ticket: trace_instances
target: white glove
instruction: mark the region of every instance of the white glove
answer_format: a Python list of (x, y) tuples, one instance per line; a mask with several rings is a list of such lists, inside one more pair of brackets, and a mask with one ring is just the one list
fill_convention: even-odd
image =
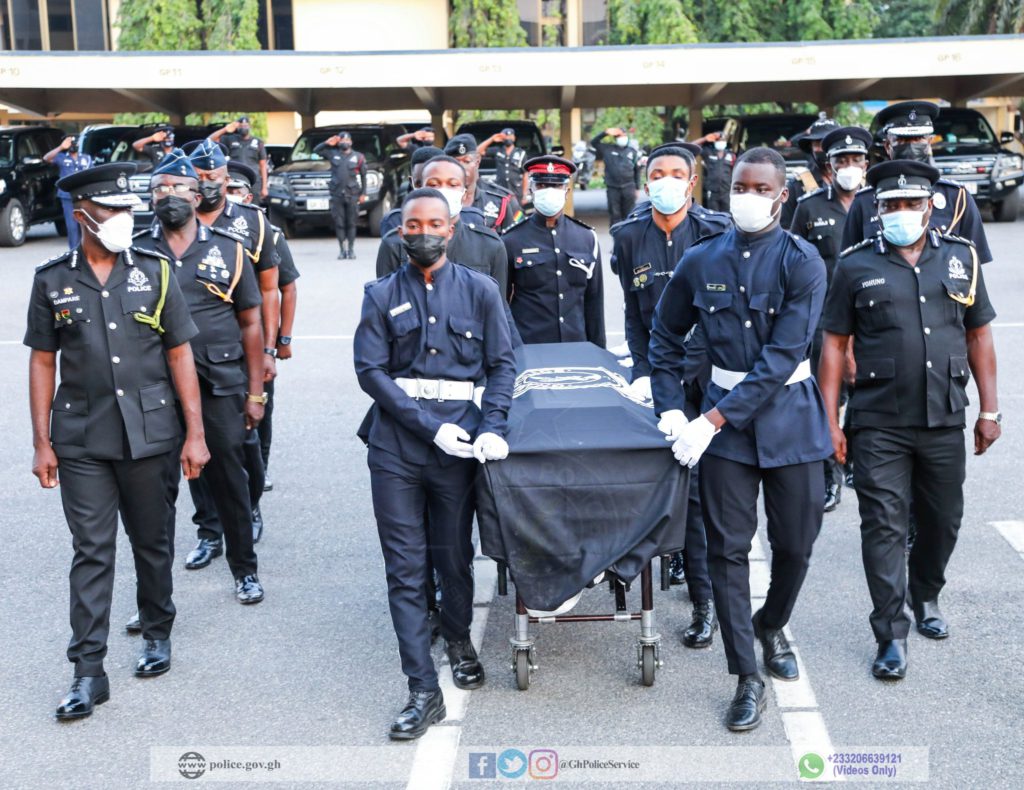
[(649, 375), (635, 379), (630, 385), (630, 390), (634, 397), (645, 400), (652, 400), (651, 381)]
[(473, 447), (470, 443), (470, 435), (458, 425), (453, 423), (444, 423), (438, 430), (433, 440), (434, 444), (438, 446), (446, 454), (460, 458), (470, 458), (474, 456)]
[(678, 440), (672, 446), (673, 454), (680, 464), (691, 468), (695, 466), (710, 444), (714, 436), (718, 432), (715, 426), (704, 416), (702, 415), (682, 428)]
[(669, 410), (662, 413), (661, 418), (658, 424), (658, 429), (664, 433), (669, 441), (674, 441), (680, 437), (682, 429), (689, 423), (683, 411), (679, 410)]
[(479, 435), (473, 444), (472, 449), (473, 456), (480, 462), (503, 460), (508, 456), (509, 451), (509, 447), (505, 439), (494, 433), (486, 432)]

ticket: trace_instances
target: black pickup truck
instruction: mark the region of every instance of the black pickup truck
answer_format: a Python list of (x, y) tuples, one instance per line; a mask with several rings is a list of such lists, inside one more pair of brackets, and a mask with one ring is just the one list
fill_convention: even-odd
[(0, 247), (21, 246), (29, 226), (52, 221), (56, 223), (59, 231), (64, 229), (62, 208), (56, 194), (56, 182), (58, 178), (58, 167), (44, 160), (42, 156), (59, 145), (65, 135), (61, 130), (49, 127), (25, 126), (21, 127), (0, 127)]

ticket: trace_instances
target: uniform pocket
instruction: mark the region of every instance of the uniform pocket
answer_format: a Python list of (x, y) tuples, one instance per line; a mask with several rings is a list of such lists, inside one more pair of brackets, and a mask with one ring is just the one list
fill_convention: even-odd
[(566, 265), (569, 282), (574, 286), (585, 287), (586, 283), (596, 274), (597, 264), (592, 251), (568, 250), (569, 258)]
[(143, 417), (146, 441), (150, 443), (162, 442), (175, 438), (180, 435), (180, 425), (176, 411), (174, 394), (169, 382), (162, 382), (139, 389), (139, 394)]
[(969, 281), (961, 281), (949, 279), (944, 279), (943, 285), (947, 293), (945, 312), (948, 322), (962, 326), (967, 306), (958, 300), (967, 298), (970, 286)]
[(155, 329), (148, 325), (136, 320), (133, 315), (153, 316), (155, 312), (158, 294), (154, 293), (144, 292), (140, 293), (124, 293), (121, 298), (122, 309), (124, 316), (123, 320), (127, 331), (140, 336), (148, 336), (155, 333)]
[(414, 308), (395, 316), (387, 315), (387, 322), (391, 336), (390, 365), (393, 370), (406, 367), (412, 363), (419, 351), (421, 346), (422, 324), (420, 316)]
[(210, 365), (208, 371), (211, 386), (216, 394), (220, 390), (235, 388), (245, 385), (247, 380), (246, 374), (241, 363), (244, 357), (243, 347), (238, 341), (229, 343), (211, 344), (206, 345), (206, 355)]
[(850, 408), (860, 410), (896, 414), (900, 409), (891, 383), (895, 376), (895, 360), (891, 358), (862, 359), (857, 357), (856, 385), (852, 394)]
[(855, 297), (855, 304), (858, 324), (869, 330), (880, 330), (893, 327), (896, 323), (895, 311), (892, 299), (892, 295), (889, 289), (875, 286), (867, 289), (860, 290)]
[(86, 427), (88, 419), (88, 401), (86, 395), (71, 388), (62, 385), (58, 389), (53, 400), (51, 414), (51, 440), (53, 444), (61, 445), (86, 446)]
[(449, 320), (449, 329), (452, 336), (457, 358), (461, 363), (469, 365), (480, 364), (483, 360), (483, 326), (480, 322), (470, 319), (451, 316)]
[(966, 388), (970, 378), (970, 371), (967, 357), (962, 355), (951, 355), (949, 367), (950, 383), (949, 401), (951, 410), (955, 412), (966, 408), (969, 404), (969, 399)]

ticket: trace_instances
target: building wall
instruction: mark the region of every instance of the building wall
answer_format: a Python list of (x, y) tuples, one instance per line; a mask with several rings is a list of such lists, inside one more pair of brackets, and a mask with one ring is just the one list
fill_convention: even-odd
[(448, 0), (293, 0), (295, 51), (381, 51), (426, 49), (445, 49), (448, 45)]

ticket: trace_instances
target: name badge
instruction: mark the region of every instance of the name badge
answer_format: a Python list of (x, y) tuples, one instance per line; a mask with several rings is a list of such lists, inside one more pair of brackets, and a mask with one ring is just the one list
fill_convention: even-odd
[(728, 289), (725, 284), (706, 283), (706, 290), (714, 292), (724, 292)]
[(639, 275), (651, 270), (653, 264), (649, 263), (645, 263), (638, 267), (634, 268), (633, 273), (635, 275)]
[(540, 248), (523, 248), (521, 251), (522, 254), (534, 254), (540, 252)]
[(411, 303), (407, 302), (406, 303), (391, 309), (389, 313), (391, 317), (396, 317), (412, 309)]

